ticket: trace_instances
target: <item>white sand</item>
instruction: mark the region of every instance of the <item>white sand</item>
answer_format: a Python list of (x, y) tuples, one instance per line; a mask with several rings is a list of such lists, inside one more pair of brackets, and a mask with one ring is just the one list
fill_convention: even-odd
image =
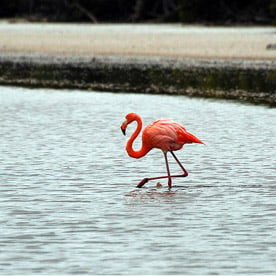
[(207, 58), (214, 59), (220, 58), (227, 59), (249, 59), (276, 60), (276, 50), (270, 50), (266, 49), (266, 45), (276, 43), (276, 29), (272, 27), (218, 27), (184, 26), (178, 24), (160, 25), (138, 24), (101, 24), (97, 25), (89, 24), (68, 24), (24, 23), (10, 24), (3, 21), (0, 25), (0, 53), (17, 53), (56, 54), (89, 55), (93, 56), (102, 55), (127, 56), (146, 56), (169, 57)]

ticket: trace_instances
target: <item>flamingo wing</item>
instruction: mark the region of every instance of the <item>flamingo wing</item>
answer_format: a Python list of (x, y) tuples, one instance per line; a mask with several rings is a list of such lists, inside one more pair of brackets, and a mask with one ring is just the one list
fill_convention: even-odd
[(185, 143), (203, 143), (196, 137), (190, 133), (186, 131), (185, 127), (178, 123), (168, 119), (166, 120), (159, 120), (154, 122), (145, 128), (142, 139), (144, 143), (145, 143), (152, 148), (159, 148), (164, 151), (172, 151), (181, 149)]
[(159, 148), (164, 151), (168, 151), (175, 150), (179, 148), (178, 139), (178, 135), (173, 121), (169, 120), (158, 120), (146, 127), (143, 133), (143, 141), (149, 145), (153, 148)]

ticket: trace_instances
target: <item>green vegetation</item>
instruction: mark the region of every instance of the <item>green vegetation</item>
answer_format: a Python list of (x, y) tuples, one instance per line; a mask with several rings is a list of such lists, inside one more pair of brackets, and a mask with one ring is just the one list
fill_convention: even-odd
[(270, 24), (276, 21), (276, 0), (233, 0), (229, 1), (225, 0), (156, 0), (154, 1), (142, 0), (42, 0), (0, 0), (0, 18), (10, 18), (11, 20), (24, 19), (31, 21), (73, 22), (140, 22), (176, 22), (193, 23), (216, 24)]
[(272, 19), (272, 24), (275, 25), (276, 25), (276, 0), (271, 0), (270, 7), (270, 12)]
[(270, 24), (273, 19), (272, 13), (271, 13), (274, 0), (246, 0), (242, 1), (238, 0), (224, 1), (212, 0), (208, 1), (202, 0), (179, 0), (179, 17), (182, 22), (191, 23), (197, 22), (204, 23), (230, 24), (237, 23), (248, 24), (246, 23), (263, 24)]

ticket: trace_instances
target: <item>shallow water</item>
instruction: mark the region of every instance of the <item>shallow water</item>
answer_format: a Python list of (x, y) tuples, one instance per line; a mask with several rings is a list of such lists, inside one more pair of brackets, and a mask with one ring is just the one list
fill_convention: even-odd
[[(239, 103), (171, 96), (104, 93), (77, 91), (66, 91), (1, 87), (0, 91), (0, 206), (1, 210), (0, 217), (0, 274), (204, 274), (276, 274), (276, 172), (275, 147), (276, 127), (275, 120), (276, 110), (261, 106), (245, 105)], [(154, 181), (147, 183), (143, 189), (134, 188), (142, 178), (166, 173), (162, 153), (155, 149), (145, 157), (137, 160), (128, 157), (124, 149), (126, 140), (119, 129), (126, 113), (133, 111), (139, 113), (147, 124), (158, 118), (171, 118), (184, 124), (188, 130), (204, 141), (206, 145), (195, 144), (186, 146), (176, 154), (190, 173), (187, 178), (173, 180), (173, 189), (169, 191), (164, 180), (160, 181), (164, 187), (158, 189)], [(177, 165), (171, 160), (171, 172), (178, 172)], [(127, 136), (134, 130), (135, 126), (129, 125)]]

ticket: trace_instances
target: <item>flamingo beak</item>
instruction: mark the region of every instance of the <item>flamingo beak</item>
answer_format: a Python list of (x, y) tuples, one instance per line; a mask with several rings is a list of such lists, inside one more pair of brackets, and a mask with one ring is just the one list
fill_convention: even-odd
[(123, 135), (126, 135), (126, 128), (125, 130), (122, 126), (121, 128), (121, 132), (122, 130)]
[(128, 123), (128, 121), (126, 120), (122, 123), (121, 128), (121, 130), (124, 136), (125, 134), (126, 136), (126, 130)]

